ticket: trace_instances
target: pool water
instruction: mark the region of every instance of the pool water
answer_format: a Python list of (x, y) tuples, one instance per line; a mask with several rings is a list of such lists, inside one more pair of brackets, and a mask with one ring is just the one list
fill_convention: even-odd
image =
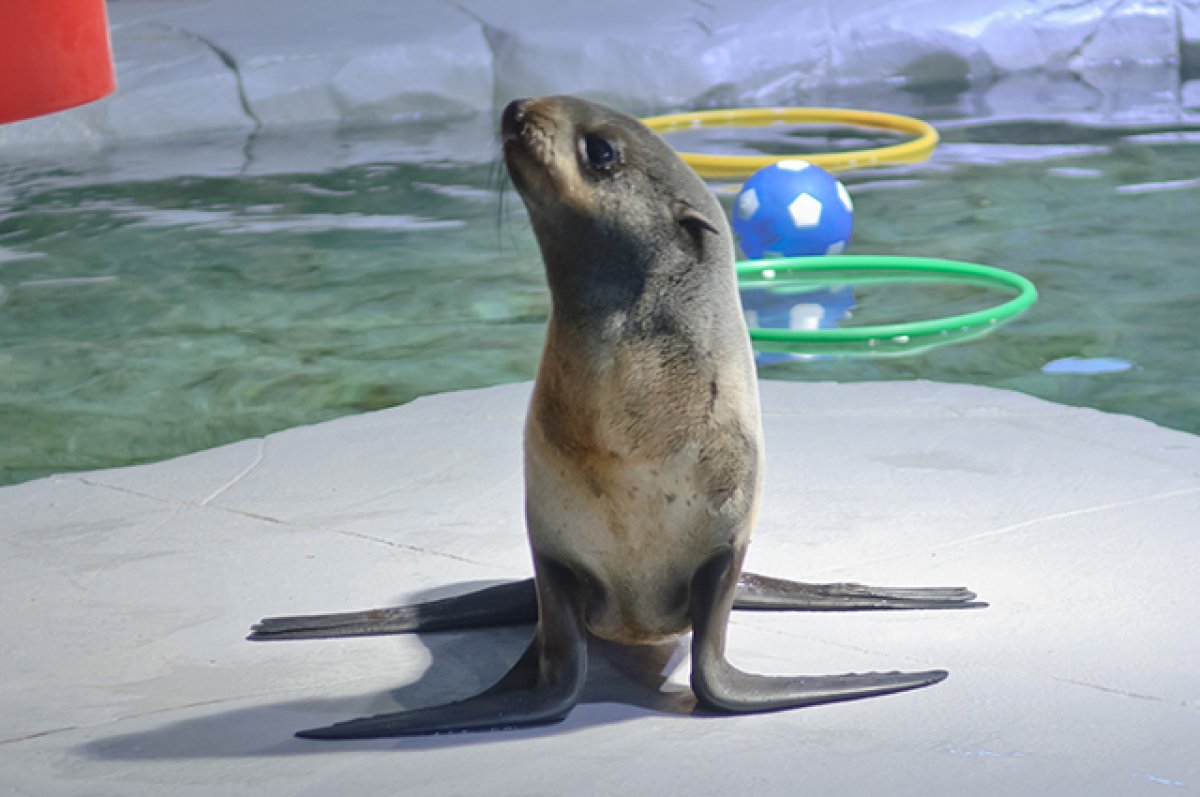
[[(54, 473), (155, 460), (301, 424), (399, 404), (425, 394), (527, 379), (535, 373), (548, 305), (540, 261), (522, 208), (488, 151), (458, 163), (415, 157), (406, 127), (355, 133), (148, 145), (49, 161), (0, 155), (0, 484)], [(1007, 387), (1052, 400), (1138, 416), (1200, 434), (1200, 267), (1195, 253), (1200, 213), (1200, 135), (1190, 130), (1109, 130), (1058, 123), (957, 121), (941, 124), (945, 141), (930, 164), (844, 175), (857, 207), (853, 251), (969, 260), (1019, 272), (1036, 282), (1042, 298), (1030, 312), (987, 336), (902, 358), (763, 358), (762, 378), (795, 380), (929, 379)], [(943, 314), (947, 299), (932, 288), (862, 289), (855, 298), (866, 317), (915, 320)], [(194, 168), (196, 147), (240, 167)], [(732, 136), (719, 133), (701, 146), (730, 149)], [(286, 154), (293, 145), (306, 155), (289, 166)], [(718, 186), (728, 209), (733, 190)]]

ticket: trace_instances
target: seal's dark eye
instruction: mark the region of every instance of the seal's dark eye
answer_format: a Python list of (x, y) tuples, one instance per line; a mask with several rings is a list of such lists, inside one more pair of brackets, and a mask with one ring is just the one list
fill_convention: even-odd
[(595, 133), (589, 133), (584, 136), (583, 144), (588, 161), (593, 167), (606, 168), (610, 166), (616, 161), (617, 155), (616, 148), (604, 137)]

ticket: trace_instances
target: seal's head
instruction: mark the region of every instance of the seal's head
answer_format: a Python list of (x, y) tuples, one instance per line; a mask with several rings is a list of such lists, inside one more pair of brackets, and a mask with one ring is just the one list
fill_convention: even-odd
[(693, 268), (700, 262), (729, 271), (732, 260), (732, 236), (721, 207), (702, 180), (662, 140), (633, 117), (600, 105), (566, 95), (512, 101), (503, 111), (502, 132), (505, 158), (509, 173), (528, 210), (547, 268), (549, 282), (556, 304), (586, 292), (594, 309), (605, 306), (605, 296), (615, 301), (637, 297), (647, 278)]

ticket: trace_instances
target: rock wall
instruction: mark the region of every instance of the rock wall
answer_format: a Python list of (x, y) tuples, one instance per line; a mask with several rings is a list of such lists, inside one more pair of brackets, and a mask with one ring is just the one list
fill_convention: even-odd
[(602, 9), (574, 0), (340, 0), (110, 0), (109, 11), (120, 84), (116, 96), (58, 115), (0, 127), (0, 149), (107, 143), (124, 140), (278, 128), (475, 119), (488, 129), (497, 106), (510, 97), (552, 92), (580, 93), (639, 112), (712, 106), (852, 103), (904, 112), (950, 101), (968, 92), (983, 97), (986, 114), (1066, 113), (1103, 122), (1163, 122), (1200, 108), (1200, 11), (1200, 0), (742, 0), (736, 4), (693, 0), (609, 0)]

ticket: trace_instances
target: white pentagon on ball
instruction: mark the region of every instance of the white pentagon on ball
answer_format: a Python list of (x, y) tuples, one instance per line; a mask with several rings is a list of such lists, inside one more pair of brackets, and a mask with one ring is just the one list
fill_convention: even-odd
[(801, 228), (813, 227), (820, 223), (822, 211), (822, 202), (808, 193), (802, 193), (788, 205), (788, 211), (796, 227)]
[(853, 212), (853, 203), (849, 194), (843, 183), (839, 181), (836, 184), (836, 190), (839, 198), (848, 212)]
[(759, 203), (756, 191), (753, 189), (748, 189), (739, 196), (737, 202), (737, 210), (738, 214), (742, 220), (748, 220), (753, 217), (759, 207)]
[(813, 165), (807, 161), (796, 159), (788, 159), (782, 160), (776, 163), (777, 167), (786, 171), (795, 172), (803, 171)]

